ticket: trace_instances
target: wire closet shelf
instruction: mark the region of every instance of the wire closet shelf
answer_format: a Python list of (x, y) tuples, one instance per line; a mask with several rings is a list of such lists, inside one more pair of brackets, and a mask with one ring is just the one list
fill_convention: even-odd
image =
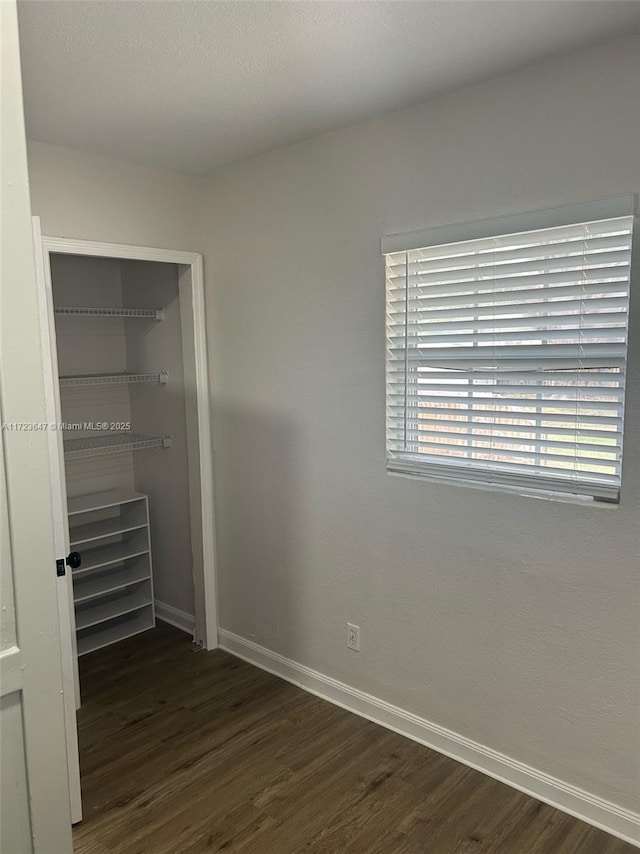
[(166, 384), (168, 376), (166, 371), (159, 372), (142, 372), (138, 373), (130, 372), (60, 376), (60, 388), (72, 388), (121, 385), (136, 384)]
[(167, 448), (171, 446), (171, 436), (152, 436), (144, 434), (125, 432), (127, 433), (109, 433), (93, 437), (73, 438), (64, 440), (64, 453), (67, 460), (78, 459), (88, 457), (102, 456), (151, 448)]
[(56, 316), (78, 316), (124, 318), (128, 318), (164, 320), (164, 309), (144, 308), (106, 307), (76, 306), (56, 306), (54, 310)]

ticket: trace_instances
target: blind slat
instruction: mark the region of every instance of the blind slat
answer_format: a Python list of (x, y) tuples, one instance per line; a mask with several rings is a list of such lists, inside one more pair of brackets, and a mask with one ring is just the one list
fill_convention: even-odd
[[(575, 400), (577, 395), (586, 400), (592, 397), (608, 397), (622, 400), (625, 391), (620, 387), (613, 387), (590, 385), (545, 385), (521, 384), (509, 385), (502, 382), (498, 385), (491, 381), (486, 381), (486, 384), (463, 385), (459, 384), (433, 383), (419, 380), (411, 385), (412, 394), (423, 394), (426, 401), (429, 395), (435, 393), (444, 393), (473, 395), (476, 400), (478, 395), (495, 397), (496, 400), (502, 400), (504, 395), (516, 395), (520, 392), (523, 396), (534, 395), (552, 395), (558, 398), (565, 398), (570, 401)], [(387, 384), (391, 394), (404, 388), (404, 383), (396, 381)]]
[[(455, 346), (470, 346), (476, 344), (487, 347), (502, 347), (508, 344), (521, 341), (536, 344), (570, 344), (575, 342), (588, 346), (592, 344), (601, 344), (603, 340), (626, 340), (626, 324), (613, 324), (609, 327), (603, 323), (599, 326), (580, 325), (558, 328), (548, 324), (546, 329), (540, 326), (535, 329), (496, 331), (492, 329), (484, 329), (477, 331), (461, 329), (457, 332), (451, 331), (441, 334), (437, 324), (425, 325), (421, 328), (419, 335), (409, 333), (406, 337), (407, 345), (413, 348), (425, 348), (437, 343), (450, 343)], [(391, 341), (403, 338), (401, 331), (397, 330), (389, 336)], [(546, 341), (537, 341), (542, 338)]]
[[(504, 381), (527, 380), (533, 383), (558, 382), (564, 383), (623, 382), (625, 376), (617, 371), (609, 370), (598, 371), (594, 370), (554, 370), (539, 372), (532, 370), (527, 371), (511, 370), (500, 372), (500, 379)], [(441, 371), (433, 369), (428, 369), (419, 373), (418, 378), (426, 380), (459, 380), (488, 381), (495, 382), (494, 372), (479, 370), (458, 370), (452, 369)], [(401, 372), (404, 376), (404, 367)]]
[[(548, 450), (548, 446), (543, 442), (537, 443), (540, 450), (530, 450), (531, 445), (536, 444), (535, 440), (522, 441), (521, 445), (503, 449), (499, 448), (500, 440), (495, 440), (493, 446), (488, 435), (483, 446), (479, 436), (473, 445), (456, 444), (450, 441), (438, 441), (421, 438), (420, 447), (435, 456), (438, 452), (443, 456), (458, 456), (462, 458), (484, 457), (489, 456), (503, 462), (509, 462), (509, 459), (516, 460), (540, 460), (544, 458), (546, 465), (555, 463), (557, 467), (561, 468), (560, 463), (574, 464), (580, 466), (597, 466), (601, 469), (610, 469), (613, 474), (618, 467), (618, 454), (615, 448), (610, 450), (608, 445), (606, 458), (589, 456), (584, 450), (571, 446), (567, 449), (572, 453), (560, 454)], [(594, 446), (582, 446), (588, 450)]]
[(478, 347), (461, 345), (446, 347), (419, 347), (403, 348), (394, 343), (387, 349), (391, 358), (407, 358), (411, 362), (425, 367), (439, 363), (464, 361), (470, 364), (482, 364), (503, 360), (535, 360), (540, 363), (549, 360), (565, 360), (568, 366), (577, 366), (584, 359), (601, 359), (602, 366), (617, 367), (624, 363), (626, 354), (626, 342), (613, 341), (599, 342), (581, 342), (566, 344), (558, 343), (548, 344), (524, 344), (520, 346), (508, 344), (486, 345)]
[[(444, 441), (450, 439), (459, 441), (451, 447), (465, 451), (469, 446), (484, 451), (492, 447), (499, 448), (505, 445), (521, 447), (525, 449), (536, 447), (553, 448), (567, 450), (575, 453), (592, 450), (593, 444), (586, 442), (576, 442), (558, 439), (549, 439), (542, 435), (542, 431), (536, 431), (532, 429), (530, 437), (510, 436), (500, 432), (481, 434), (477, 435), (473, 445), (467, 444), (463, 445), (459, 442), (467, 442), (467, 438), (463, 432), (457, 432), (419, 429), (422, 443), (422, 436), (429, 443), (436, 439), (443, 441), (435, 443), (435, 447), (445, 447)], [(616, 455), (622, 448), (612, 439), (612, 444), (608, 444), (602, 448), (608, 454)]]
[(587, 237), (576, 235), (565, 240), (547, 241), (540, 243), (523, 244), (517, 247), (494, 245), (454, 254), (422, 255), (423, 249), (412, 254), (419, 256), (408, 265), (405, 258), (389, 255), (387, 265), (392, 277), (396, 269), (416, 268), (422, 271), (433, 273), (442, 270), (458, 268), (472, 268), (474, 265), (492, 263), (494, 259), (503, 262), (512, 260), (546, 258), (552, 255), (567, 257), (586, 256), (596, 256), (606, 251), (625, 250), (628, 242), (628, 232), (619, 232), (601, 236)]
[[(498, 459), (487, 461), (486, 471), (509, 471), (525, 473), (531, 476), (533, 472), (532, 467), (526, 463), (514, 462), (513, 463)], [(580, 477), (579, 473), (562, 467), (556, 464), (550, 464), (544, 467), (551, 475), (556, 477), (561, 474), (568, 481), (578, 481)], [(584, 472), (586, 479), (590, 476), (594, 479), (612, 484), (616, 483), (617, 476), (613, 474), (594, 472)], [(419, 462), (430, 463), (442, 463), (442, 458), (432, 454), (417, 454)], [(457, 459), (451, 462), (457, 468), (477, 468), (477, 461)], [(540, 483), (538, 488), (544, 488)], [(536, 477), (539, 472), (535, 471)]]
[[(621, 410), (622, 402), (594, 401), (579, 398), (558, 400), (553, 398), (544, 398), (542, 402), (536, 399), (501, 396), (496, 396), (495, 402), (502, 406), (517, 407), (521, 409), (528, 407), (544, 406), (545, 410), (566, 411), (567, 416), (572, 417), (571, 409), (576, 411), (580, 408), (600, 412)], [(449, 406), (459, 406), (464, 403), (469, 409), (473, 409), (474, 402), (485, 407), (493, 401), (486, 397), (459, 396), (430, 394), (417, 396), (409, 393), (405, 396), (415, 398), (415, 405), (416, 411), (412, 417), (420, 418), (420, 404), (426, 402), (443, 404)], [(387, 405), (391, 407), (397, 405), (391, 402)]]
[[(437, 303), (432, 306), (415, 305), (412, 300), (408, 302), (411, 310), (410, 319), (411, 323), (418, 324), (425, 322), (444, 322), (443, 318), (454, 318), (463, 322), (486, 318), (495, 318), (499, 321), (513, 319), (523, 319), (545, 315), (555, 319), (564, 314), (568, 316), (579, 315), (589, 318), (600, 313), (624, 312), (627, 306), (627, 296), (623, 293), (611, 296), (600, 296), (596, 299), (565, 299), (552, 301), (541, 299), (501, 304), (489, 302), (483, 305), (476, 303), (471, 306), (467, 303), (449, 307), (443, 307)], [(405, 317), (407, 300), (388, 303), (387, 318), (389, 322), (395, 324)], [(537, 289), (538, 295), (546, 294), (546, 289)]]
[[(604, 424), (613, 425), (617, 430), (621, 423), (621, 418), (617, 416), (594, 414), (584, 410), (575, 414), (573, 418), (569, 415), (555, 412), (533, 412), (522, 409), (502, 409), (498, 407), (487, 409), (473, 405), (465, 409), (441, 406), (424, 411), (420, 416), (420, 422), (429, 420), (429, 413), (433, 412), (436, 417), (441, 414), (443, 418), (465, 414), (471, 422), (475, 416), (479, 418), (507, 419), (523, 421), (537, 418), (545, 422), (563, 425), (577, 421), (581, 424)], [(405, 418), (400, 411), (403, 405), (387, 402), (388, 418)], [(416, 417), (411, 419), (417, 423)]]
[(426, 307), (435, 308), (436, 299), (445, 308), (456, 304), (469, 305), (491, 305), (505, 302), (518, 305), (527, 299), (537, 300), (544, 299), (552, 302), (569, 297), (579, 297), (584, 300), (618, 293), (625, 294), (629, 275), (628, 266), (613, 275), (611, 271), (586, 271), (578, 275), (568, 276), (565, 272), (546, 276), (515, 277), (502, 280), (493, 287), (481, 282), (470, 283), (463, 286), (459, 283), (446, 286), (433, 286), (433, 290), (428, 290), (428, 285), (409, 282), (390, 290), (391, 302), (399, 294), (405, 299), (408, 290), (409, 301), (413, 304), (417, 302), (424, 303)]
[[(481, 431), (493, 431), (495, 436), (499, 436), (506, 441), (510, 439), (516, 439), (522, 443), (522, 439), (533, 436), (553, 436), (558, 438), (545, 440), (549, 442), (557, 441), (565, 444), (583, 436), (587, 439), (600, 438), (608, 440), (606, 444), (612, 443), (612, 447), (621, 448), (616, 442), (616, 433), (611, 431), (583, 428), (576, 431), (572, 428), (541, 426), (535, 424), (524, 426), (515, 425), (497, 422), (474, 420), (474, 429)], [(418, 433), (436, 436), (458, 436), (465, 433), (467, 427), (465, 422), (443, 419), (438, 419), (435, 423), (423, 422), (416, 428)], [(404, 434), (404, 426), (401, 422), (396, 425), (392, 422), (388, 427), (390, 436), (396, 439)]]
[[(507, 329), (539, 331), (547, 332), (552, 323), (555, 329), (560, 331), (564, 328), (608, 328), (618, 326), (626, 326), (628, 314), (624, 311), (602, 311), (589, 313), (555, 314), (551, 315), (533, 313), (527, 316), (499, 318), (493, 316), (489, 318), (460, 319), (443, 321), (427, 314), (415, 316), (419, 313), (413, 313), (406, 328), (409, 335), (423, 335), (428, 323), (435, 333), (447, 332), (458, 334), (486, 330), (498, 337)], [(402, 334), (402, 328), (390, 331), (389, 338), (397, 337)]]
[(532, 259), (525, 257), (518, 261), (505, 262), (498, 258), (486, 258), (472, 266), (460, 268), (430, 270), (420, 263), (408, 263), (399, 275), (405, 278), (408, 274), (410, 283), (418, 281), (435, 285), (450, 283), (480, 282), (490, 280), (500, 287), (503, 278), (512, 277), (533, 273), (537, 275), (555, 272), (609, 270), (616, 276), (618, 268), (624, 268), (628, 263), (628, 256), (625, 250), (580, 255), (578, 256), (556, 256)]

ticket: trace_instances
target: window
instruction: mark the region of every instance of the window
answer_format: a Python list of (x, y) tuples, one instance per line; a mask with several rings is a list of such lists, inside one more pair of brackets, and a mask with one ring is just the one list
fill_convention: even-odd
[(487, 222), (394, 236), (383, 239), (386, 270), (387, 365), (387, 467), (391, 471), (589, 496), (618, 502), (621, 482), (624, 400), (634, 199), (628, 198)]

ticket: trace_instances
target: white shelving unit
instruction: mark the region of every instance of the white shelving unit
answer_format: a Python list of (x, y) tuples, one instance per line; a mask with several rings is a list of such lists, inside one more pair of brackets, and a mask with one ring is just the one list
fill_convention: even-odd
[(81, 553), (82, 565), (73, 571), (73, 583), (78, 655), (82, 655), (146, 630), (155, 626), (155, 618), (148, 502), (147, 495), (126, 490), (115, 490), (70, 499), (68, 503), (68, 516), (71, 547)]
[(73, 538), (70, 543), (72, 547), (86, 546), (90, 543), (106, 537), (127, 533), (144, 528), (147, 522), (135, 521), (124, 522), (120, 517), (113, 520), (107, 519), (102, 521), (85, 524), (80, 526), (73, 531)]

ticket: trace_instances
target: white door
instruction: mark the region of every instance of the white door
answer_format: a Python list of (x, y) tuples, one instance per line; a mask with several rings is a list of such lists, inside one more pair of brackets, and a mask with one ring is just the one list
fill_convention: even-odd
[[(75, 617), (71, 569), (66, 566), (66, 559), (70, 552), (62, 430), (48, 429), (51, 494), (53, 525), (57, 569), (56, 576), (57, 607), (59, 616), (67, 756), (72, 820), (74, 824), (82, 820), (82, 814), (76, 712), (80, 704), (80, 693), (75, 630)], [(48, 258), (44, 257), (39, 217), (33, 217), (33, 233), (40, 326), (47, 421), (50, 425), (60, 425), (62, 421), (59, 387), (53, 299)]]
[(15, 854), (69, 854), (72, 850), (59, 625), (56, 603), (56, 572), (49, 467), (49, 444), (45, 429), (37, 429), (47, 421), (29, 196), (16, 7), (15, 0), (0, 1), (1, 61), (1, 220), (2, 240), (0, 290), (0, 412), (3, 428), (0, 432), (0, 616), (0, 725), (2, 820), (0, 824), (0, 851)]

